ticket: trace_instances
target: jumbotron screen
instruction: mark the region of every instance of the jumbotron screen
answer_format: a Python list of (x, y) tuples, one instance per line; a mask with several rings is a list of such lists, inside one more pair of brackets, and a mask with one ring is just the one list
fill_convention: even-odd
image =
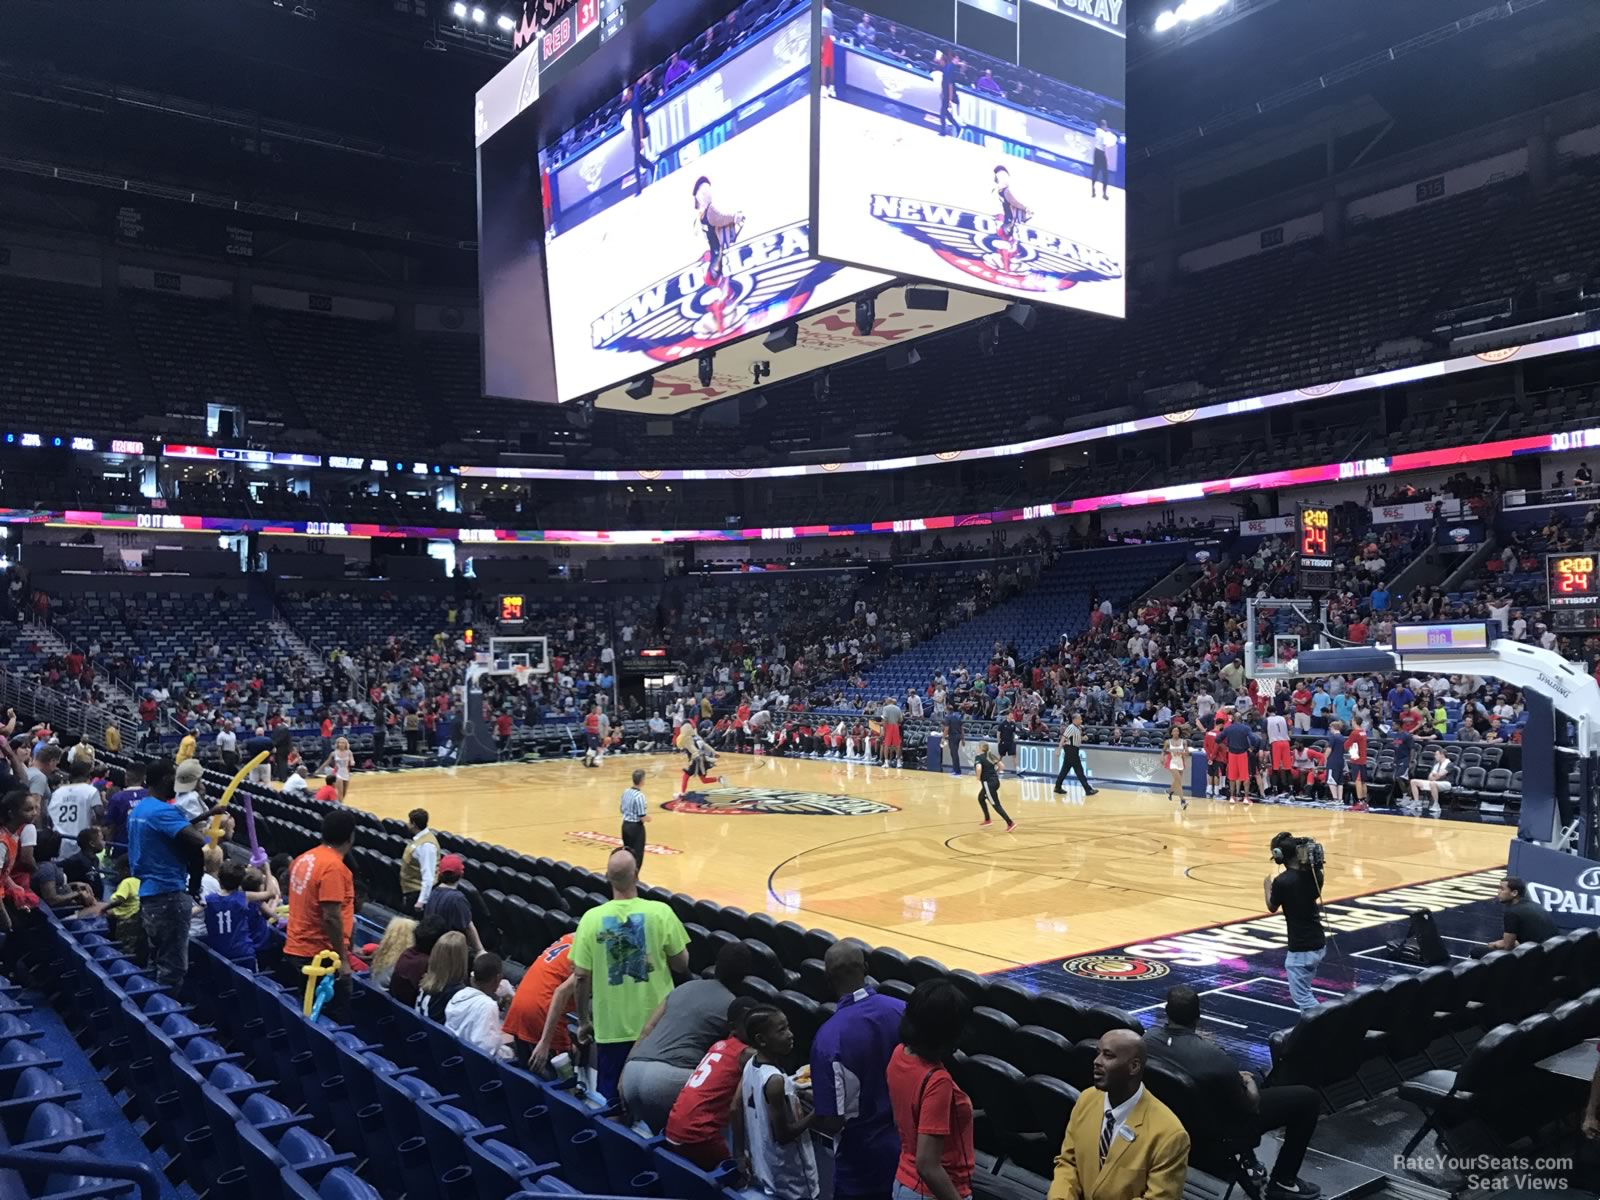
[(821, 12), (817, 251), (823, 258), (999, 295), (1118, 316), (1125, 315), (1125, 5), (1117, 0), (861, 0), (854, 4), (825, 0)]
[(753, 0), (703, 31), (616, 96), (611, 104), (541, 152), (546, 261), (557, 389), (562, 400), (573, 399), (843, 299), (878, 282), (873, 275), (813, 259), (809, 208), (812, 44), (810, 0)]

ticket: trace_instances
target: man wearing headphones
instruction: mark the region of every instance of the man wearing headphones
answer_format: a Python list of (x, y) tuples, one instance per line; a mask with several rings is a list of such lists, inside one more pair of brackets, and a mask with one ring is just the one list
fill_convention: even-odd
[(1319, 913), (1321, 885), (1320, 872), (1314, 863), (1303, 860), (1302, 841), (1286, 831), (1275, 836), (1271, 843), (1271, 859), (1284, 868), (1277, 876), (1268, 873), (1264, 880), (1264, 894), (1269, 912), (1283, 911), (1286, 920), (1288, 952), (1285, 961), (1288, 985), (1293, 1003), (1304, 1012), (1318, 1004), (1312, 985), (1317, 969), (1324, 957), (1325, 936)]

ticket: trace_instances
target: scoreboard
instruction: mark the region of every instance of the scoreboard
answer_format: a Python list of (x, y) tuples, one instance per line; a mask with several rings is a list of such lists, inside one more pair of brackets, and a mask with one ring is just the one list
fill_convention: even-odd
[(1321, 507), (1300, 508), (1297, 524), (1299, 577), (1302, 588), (1308, 591), (1325, 591), (1332, 587), (1334, 562), (1331, 549), (1329, 509)]
[(630, 17), (637, 17), (653, 0), (576, 0), (544, 25), (539, 47), (540, 93), (545, 94), (570, 72), (593, 55), (598, 48), (621, 32)]

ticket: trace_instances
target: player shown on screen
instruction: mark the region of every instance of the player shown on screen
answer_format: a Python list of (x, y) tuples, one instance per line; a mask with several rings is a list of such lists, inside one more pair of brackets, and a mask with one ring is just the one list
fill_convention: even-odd
[(723, 307), (727, 298), (724, 280), (725, 251), (737, 242), (745, 220), (743, 212), (725, 212), (717, 207), (713, 195), (713, 184), (707, 176), (700, 176), (692, 189), (698, 225), (706, 240), (708, 249), (704, 259), (707, 264), (704, 278), (707, 289), (715, 289), (722, 294), (708, 301), (716, 333), (724, 332)]
[(952, 51), (941, 49), (936, 52), (934, 60), (934, 76), (940, 86), (940, 106), (941, 136), (963, 136), (964, 127), (959, 118), (959, 106), (957, 86), (962, 77), (963, 63)]
[(999, 249), (999, 267), (1003, 271), (1010, 273), (1012, 256), (1015, 250), (1022, 226), (1032, 218), (1032, 211), (1018, 199), (1011, 186), (1010, 171), (1003, 165), (998, 165), (993, 170), (994, 191), (1000, 202), (999, 233), (1004, 242)]

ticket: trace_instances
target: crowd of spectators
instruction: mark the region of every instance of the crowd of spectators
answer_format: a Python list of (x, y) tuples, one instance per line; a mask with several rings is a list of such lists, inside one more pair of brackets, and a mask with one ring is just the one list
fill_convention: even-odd
[(955, 85), (1091, 129), (1109, 103), (1103, 98), (1062, 81), (933, 36), (922, 31), (881, 19), (851, 5), (830, 4), (834, 35), (839, 40), (904, 63), (925, 74), (954, 74)]

